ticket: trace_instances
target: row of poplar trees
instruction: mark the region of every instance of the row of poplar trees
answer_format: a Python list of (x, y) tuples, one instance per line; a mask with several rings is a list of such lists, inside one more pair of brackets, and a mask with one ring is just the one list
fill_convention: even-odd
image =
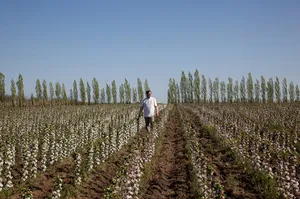
[[(89, 82), (84, 82), (82, 78), (80, 78), (79, 85), (75, 79), (73, 83), (73, 88), (69, 90), (69, 96), (67, 93), (64, 83), (60, 84), (58, 81), (54, 84), (51, 82), (47, 84), (46, 80), (40, 81), (38, 78), (36, 81), (35, 92), (35, 96), (32, 92), (31, 97), (31, 101), (32, 105), (61, 104), (66, 104), (64, 105), (73, 104), (84, 104), (113, 103), (133, 103), (142, 101), (144, 97), (144, 90), (150, 90), (147, 78), (145, 79), (144, 86), (141, 79), (137, 77), (137, 88), (132, 87), (127, 79), (117, 88), (116, 80), (113, 80), (111, 84), (107, 84), (104, 88), (100, 89), (98, 81), (96, 78), (93, 78), (91, 86)], [(4, 102), (8, 98), (11, 100), (12, 106), (25, 106), (25, 101), (23, 78), (21, 74), (20, 74), (16, 83), (12, 78), (11, 83), (11, 96), (6, 95), (5, 90), (5, 77), (3, 73), (0, 73), (0, 102)], [(49, 94), (48, 91), (48, 86), (49, 88)]]
[(227, 82), (221, 81), (217, 78), (213, 80), (209, 78), (207, 81), (204, 75), (200, 75), (198, 70), (196, 70), (193, 75), (190, 71), (186, 77), (184, 70), (181, 74), (181, 79), (179, 85), (174, 78), (169, 78), (168, 99), (168, 103), (187, 103), (200, 102), (204, 103), (209, 102), (211, 103), (226, 102), (289, 102), (300, 101), (300, 95), (299, 86), (290, 81), (289, 85), (285, 77), (281, 82), (277, 76), (275, 81), (270, 77), (268, 81), (262, 76), (254, 82), (251, 73), (248, 73), (247, 81), (244, 76), (243, 76), (240, 82), (229, 77)]

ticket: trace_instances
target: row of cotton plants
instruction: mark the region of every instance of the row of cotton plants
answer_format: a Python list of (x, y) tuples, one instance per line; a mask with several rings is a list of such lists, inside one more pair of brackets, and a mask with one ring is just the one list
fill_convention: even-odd
[(120, 168), (120, 169), (114, 179), (114, 183), (109, 187), (106, 190), (105, 198), (117, 197), (118, 198), (125, 198), (129, 199), (134, 198), (139, 198), (140, 185), (140, 181), (143, 175), (144, 164), (150, 162), (152, 158), (155, 153), (155, 145), (157, 139), (163, 131), (165, 122), (167, 121), (169, 111), (171, 107), (168, 107), (164, 105), (159, 107), (159, 112), (161, 112), (161, 119), (155, 122), (155, 126), (151, 133), (146, 135), (142, 137), (138, 137), (136, 141), (129, 151), (129, 156), (126, 161), (124, 166)]
[[(264, 118), (263, 121), (270, 121), (271, 119), (265, 118), (269, 114), (265, 113), (261, 116), (251, 117), (245, 112), (248, 108), (239, 108), (244, 111), (241, 113), (236, 110), (232, 110), (229, 106), (201, 106), (197, 107), (187, 107), (199, 114), (201, 120), (207, 125), (211, 125), (215, 126), (218, 134), (224, 141), (225, 143), (235, 151), (243, 161), (250, 161), (254, 168), (257, 170), (267, 173), (271, 179), (275, 179), (277, 185), (279, 190), (284, 193), (285, 198), (300, 198), (300, 178), (299, 135), (299, 125), (296, 119), (289, 121), (289, 125), (293, 124), (294, 128), (291, 132), (287, 126), (269, 126), (267, 122), (265, 125), (261, 124), (262, 121), (256, 121), (252, 118)], [(283, 124), (284, 122), (279, 122), (281, 117), (283, 120), (289, 117), (288, 107), (283, 111), (277, 113), (276, 124)], [(270, 113), (270, 118), (274, 118), (274, 113)], [(238, 112), (236, 117), (233, 113)], [(261, 114), (260, 110), (257, 114)]]
[[(0, 191), (7, 190), (22, 182), (35, 178), (38, 173), (45, 172), (48, 167), (70, 156), (75, 152), (81, 151), (88, 148), (88, 171), (92, 170), (94, 165), (104, 161), (113, 153), (120, 149), (137, 131), (139, 125), (137, 124), (135, 119), (139, 111), (139, 107), (135, 105), (126, 105), (126, 108), (116, 105), (100, 105), (90, 107), (86, 106), (70, 107), (63, 109), (49, 107), (35, 110), (25, 108), (22, 110), (17, 109), (13, 111), (10, 110), (4, 113), (0, 113), (2, 117), (0, 120), (0, 134), (1, 138), (0, 151)], [(20, 175), (12, 176), (13, 170), (21, 168), (22, 171)], [(80, 180), (79, 176), (77, 184)]]
[(222, 181), (218, 177), (218, 175), (214, 175), (214, 168), (210, 162), (204, 154), (199, 142), (197, 138), (199, 131), (198, 133), (192, 128), (188, 118), (183, 109), (179, 109), (181, 119), (183, 127), (184, 132), (185, 132), (184, 136), (186, 140), (187, 147), (193, 167), (193, 171), (192, 172), (195, 178), (193, 183), (194, 183), (193, 191), (196, 196), (205, 199), (221, 199), (225, 198), (225, 193), (224, 195), (223, 187), (220, 182)]

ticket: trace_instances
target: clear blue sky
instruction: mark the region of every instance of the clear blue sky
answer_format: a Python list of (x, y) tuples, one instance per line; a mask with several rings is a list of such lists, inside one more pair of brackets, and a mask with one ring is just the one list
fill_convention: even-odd
[(125, 77), (130, 81), (132, 86), (136, 86), (136, 77), (148, 79), (154, 96), (160, 101), (166, 101), (169, 77), (180, 79), (181, 70), (194, 72), (196, 68), (207, 77), (216, 78), (226, 80), (229, 76), (235, 79), (239, 79), (250, 71), (255, 79), (263, 74), (266, 78), (278, 76), (300, 84), (300, 1), (255, 0), (217, 1), (177, 1), (173, 0), (157, 1), (65, 1), (1, 1), (0, 12), (0, 71), (6, 75), (7, 93), (11, 78), (17, 79), (19, 72), (24, 76), (25, 93), (28, 97), (34, 91), (36, 78), (54, 82), (65, 83), (68, 91), (71, 87), (73, 80), (81, 77), (85, 80), (91, 81), (93, 77), (98, 78), (101, 87), (115, 79), (118, 85), (123, 82)]

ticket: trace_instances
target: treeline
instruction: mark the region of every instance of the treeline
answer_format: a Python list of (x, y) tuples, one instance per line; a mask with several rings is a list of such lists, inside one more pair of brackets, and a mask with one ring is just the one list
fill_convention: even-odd
[(267, 80), (263, 76), (258, 80), (253, 81), (251, 73), (248, 73), (247, 81), (244, 76), (239, 80), (234, 80), (229, 77), (227, 82), (221, 81), (217, 78), (207, 80), (205, 76), (200, 74), (198, 70), (196, 70), (193, 75), (190, 71), (187, 76), (182, 70), (180, 82), (178, 84), (173, 77), (169, 79), (168, 98), (168, 103), (191, 103), (195, 102), (202, 103), (236, 102), (260, 102), (264, 103), (269, 102), (289, 102), (300, 101), (300, 95), (299, 86), (294, 84), (293, 82), (288, 83), (285, 77), (281, 82), (277, 76), (274, 81), (272, 77)]
[(128, 80), (125, 77), (125, 82), (118, 87), (114, 79), (111, 84), (107, 84), (102, 88), (100, 88), (97, 78), (93, 78), (91, 85), (87, 80), (85, 83), (81, 77), (78, 84), (76, 80), (73, 81), (73, 87), (67, 92), (65, 85), (66, 84), (57, 82), (55, 83), (50, 82), (49, 84), (44, 80), (36, 79), (35, 94), (31, 93), (30, 99), (25, 99), (23, 78), (21, 74), (18, 77), (17, 83), (12, 78), (10, 89), (10, 95), (7, 95), (5, 89), (5, 75), (0, 72), (0, 102), (11, 104), (13, 106), (19, 106), (21, 107), (29, 104), (34, 105), (72, 105), (85, 104), (92, 105), (90, 104), (109, 103), (128, 103), (126, 104), (140, 102), (144, 97), (144, 91), (150, 90), (148, 82), (146, 78), (143, 85), (141, 78), (137, 78), (137, 88), (131, 86)]

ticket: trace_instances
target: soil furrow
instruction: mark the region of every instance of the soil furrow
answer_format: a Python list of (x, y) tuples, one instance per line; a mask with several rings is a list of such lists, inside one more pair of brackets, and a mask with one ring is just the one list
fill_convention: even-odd
[(168, 121), (166, 125), (165, 130), (161, 152), (157, 158), (155, 168), (155, 173), (148, 182), (149, 186), (145, 194), (140, 198), (162, 198), (179, 198), (177, 199), (189, 198), (191, 197), (190, 190), (190, 186), (188, 164), (188, 160), (187, 153), (185, 149), (185, 141), (183, 135), (183, 131), (180, 123), (180, 119), (178, 110), (175, 107), (170, 113)]

